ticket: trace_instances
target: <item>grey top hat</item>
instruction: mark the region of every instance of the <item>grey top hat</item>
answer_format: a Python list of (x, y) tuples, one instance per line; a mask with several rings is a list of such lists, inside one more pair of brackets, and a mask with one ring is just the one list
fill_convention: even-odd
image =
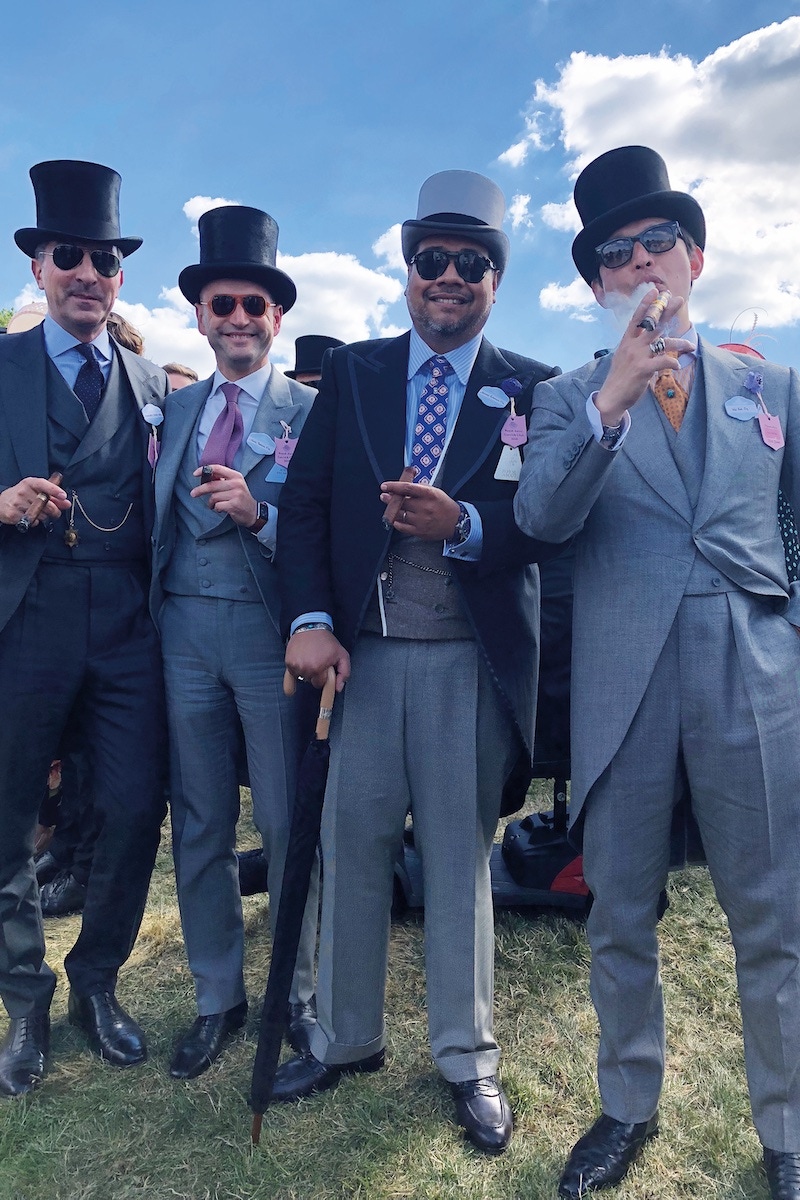
[(477, 173), (460, 170), (450, 170), (437, 173), (427, 179), (420, 189), (416, 219), (404, 222), (401, 235), (403, 256), (408, 263), (420, 241), (437, 233), (449, 235), (459, 234), (486, 247), (490, 257), (501, 274), (505, 270), (510, 250), (509, 240), (502, 228), (505, 211), (505, 201), (502, 191), (494, 182)]
[(289, 378), (296, 378), (298, 373), (320, 373), (323, 356), (328, 349), (339, 347), (346, 343), (334, 337), (323, 335), (305, 335), (298, 337), (295, 341), (295, 369), (284, 372)]
[(77, 160), (53, 160), (34, 165), (29, 172), (36, 198), (37, 226), (18, 229), (14, 235), (16, 245), (32, 259), (39, 244), (57, 239), (103, 243), (116, 247), (123, 257), (127, 257), (142, 245), (142, 237), (124, 237), (120, 236), (119, 205), (120, 175), (113, 169), (99, 164)]
[(181, 271), (178, 282), (181, 291), (190, 303), (196, 304), (205, 284), (218, 279), (228, 278), (254, 282), (264, 287), (286, 313), (296, 301), (296, 288), (289, 276), (275, 266), (279, 226), (270, 215), (260, 210), (245, 206), (220, 206), (205, 212), (198, 221), (200, 244), (200, 263), (186, 267)]
[(660, 155), (650, 148), (641, 146), (626, 146), (609, 151), (589, 163), (575, 181), (574, 200), (584, 227), (573, 242), (572, 253), (575, 264), (586, 282), (591, 283), (598, 275), (597, 245), (612, 236), (616, 230), (637, 219), (658, 218), (677, 221), (702, 250), (705, 245), (705, 218), (699, 205), (690, 194), (671, 190), (666, 164)]

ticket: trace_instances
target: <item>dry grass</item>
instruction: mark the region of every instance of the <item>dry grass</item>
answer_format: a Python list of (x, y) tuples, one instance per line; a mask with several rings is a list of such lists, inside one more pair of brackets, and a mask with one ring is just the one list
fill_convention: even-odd
[[(566, 1152), (596, 1113), (594, 1074), (596, 1023), (587, 993), (588, 951), (581, 923), (555, 914), (498, 913), (496, 1007), (504, 1082), (518, 1119), (510, 1151), (495, 1161), (466, 1148), (452, 1119), (450, 1095), (432, 1066), (426, 1043), (421, 919), (413, 914), (394, 923), (387, 1007), (389, 1042), (386, 1071), (345, 1081), (332, 1092), (300, 1104), (268, 1110), (259, 1149), (250, 1148), (249, 1076), (254, 1048), (255, 1019), (208, 1073), (190, 1084), (175, 1084), (166, 1073), (173, 1039), (193, 1015), (193, 991), (182, 948), (166, 832), (141, 937), (119, 984), (119, 996), (148, 1032), (151, 1060), (141, 1068), (121, 1073), (98, 1063), (66, 1021), (63, 970), (54, 1003), (53, 1062), (45, 1087), (32, 1100), (0, 1106), (0, 1200), (429, 1200), (549, 1200)], [(726, 930), (704, 870), (694, 870), (672, 877), (670, 910), (661, 924), (670, 1049), (660, 1135), (614, 1195), (619, 1200), (765, 1200), (767, 1193), (758, 1164), (759, 1146), (749, 1120), (732, 958)], [(249, 994), (256, 1009), (268, 964), (265, 900), (257, 897), (246, 901)], [(78, 918), (47, 922), (50, 962), (57, 968), (77, 933)]]

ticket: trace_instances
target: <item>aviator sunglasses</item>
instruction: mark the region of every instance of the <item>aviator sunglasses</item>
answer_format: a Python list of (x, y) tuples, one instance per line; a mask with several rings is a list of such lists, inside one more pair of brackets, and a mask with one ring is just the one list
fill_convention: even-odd
[(119, 273), (121, 265), (120, 257), (112, 251), (99, 249), (87, 250), (76, 244), (67, 243), (57, 245), (50, 251), (42, 252), (52, 257), (54, 265), (63, 272), (75, 269), (83, 260), (84, 254), (88, 254), (97, 273), (106, 278), (113, 278)]
[(636, 241), (640, 243), (648, 254), (661, 254), (673, 249), (679, 237), (683, 240), (683, 235), (678, 222), (672, 221), (658, 224), (650, 227), (637, 235), (616, 237), (594, 248), (600, 263), (608, 269), (615, 269), (623, 266), (631, 261)]
[(254, 294), (246, 295), (236, 295), (221, 294), (213, 296), (209, 301), (201, 303), (210, 307), (214, 315), (221, 318), (229, 316), (233, 313), (239, 303), (247, 315), (254, 318), (262, 318), (268, 308), (279, 307), (279, 305), (269, 302), (262, 296)]
[(475, 284), (482, 280), (487, 270), (497, 270), (491, 260), (472, 249), (465, 249), (454, 253), (440, 249), (425, 249), (416, 253), (409, 261), (409, 265), (415, 265), (419, 275), (423, 280), (430, 281), (437, 279), (445, 273), (450, 262), (454, 263), (457, 273), (465, 282)]

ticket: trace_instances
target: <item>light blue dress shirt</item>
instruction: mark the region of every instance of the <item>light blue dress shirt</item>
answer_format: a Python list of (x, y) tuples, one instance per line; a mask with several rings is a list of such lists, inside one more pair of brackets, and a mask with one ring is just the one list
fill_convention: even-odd
[[(73, 392), (79, 371), (86, 361), (85, 357), (76, 348), (83, 343), (64, 329), (48, 314), (42, 324), (46, 352), (68, 385)], [(108, 382), (113, 352), (108, 331), (104, 327), (100, 334), (90, 343), (94, 348), (104, 379), (104, 383)]]

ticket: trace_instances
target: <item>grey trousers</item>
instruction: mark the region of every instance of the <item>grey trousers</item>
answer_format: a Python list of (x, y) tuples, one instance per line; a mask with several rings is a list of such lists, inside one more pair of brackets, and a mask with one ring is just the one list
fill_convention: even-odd
[[(255, 825), (261, 834), (267, 859), (271, 925), (277, 914), (296, 783), (297, 735), (291, 701), (283, 695), (284, 647), (261, 604), (197, 597), (168, 596), (160, 615), (171, 748), (171, 806), (176, 880), (183, 932), (200, 1015), (223, 1012), (246, 999), (243, 977), (244, 937), (235, 843), (239, 813), (238, 720), (244, 729)], [(306, 1000), (312, 995), (319, 878), (315, 871), (305, 913), (290, 1001)]]
[[(735, 949), (748, 1081), (755, 1125), (763, 1144), (779, 1152), (800, 1150), (800, 637), (765, 604), (741, 592), (685, 597), (638, 712), (616, 757), (591, 790), (586, 805), (583, 870), (596, 900), (587, 923), (592, 952), (591, 989), (601, 1028), (598, 1070), (603, 1110), (624, 1123), (647, 1120), (657, 1107), (664, 1069), (664, 1022), (656, 927), (656, 904), (667, 879), (671, 810), (685, 769), (715, 889), (727, 917)], [(613, 703), (613, 679), (607, 695), (590, 699), (600, 706)]]
[(384, 1006), (394, 865), (400, 848), (407, 811), (412, 811), (416, 845), (423, 861), (425, 904), (425, 954), (429, 1033), (434, 1060), (445, 1078), (454, 1083), (495, 1073), (500, 1053), (493, 1035), (493, 917), (489, 862), (504, 780), (518, 748), (511, 724), (503, 713), (476, 644), (471, 641), (409, 641), (362, 634), (352, 656), (352, 677), (336, 703), (331, 739), (332, 752), (323, 819), (322, 839), (324, 878), (318, 989), (318, 1025), (312, 1039), (312, 1053), (324, 1063), (347, 1063), (373, 1054), (385, 1045)]

